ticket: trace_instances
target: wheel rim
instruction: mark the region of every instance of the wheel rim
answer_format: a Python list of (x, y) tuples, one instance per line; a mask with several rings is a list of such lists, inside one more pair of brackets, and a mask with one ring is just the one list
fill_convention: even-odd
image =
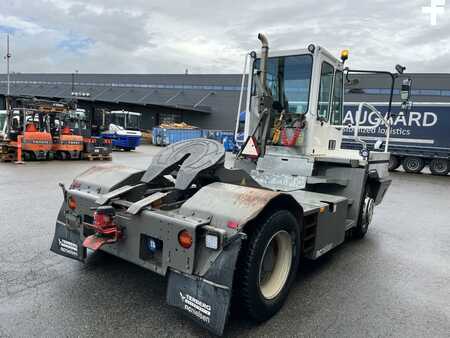
[(443, 159), (434, 159), (431, 163), (431, 167), (434, 172), (439, 173), (443, 173), (447, 171), (448, 170), (447, 166), (448, 167), (447, 161)]
[(406, 165), (407, 168), (412, 171), (416, 171), (420, 169), (421, 165), (421, 160), (417, 158), (411, 158), (407, 160)]
[(374, 201), (372, 198), (368, 197), (365, 198), (365, 199), (363, 211), (363, 215), (362, 216), (364, 221), (363, 222), (363, 229), (366, 230), (371, 222), (373, 216), (374, 208)]
[(293, 246), (290, 234), (286, 231), (282, 230), (274, 234), (268, 242), (266, 246), (260, 263), (259, 272), (259, 286), (262, 296), (267, 299), (273, 299), (279, 294), (285, 285), (289, 275), (291, 267), (293, 255)]

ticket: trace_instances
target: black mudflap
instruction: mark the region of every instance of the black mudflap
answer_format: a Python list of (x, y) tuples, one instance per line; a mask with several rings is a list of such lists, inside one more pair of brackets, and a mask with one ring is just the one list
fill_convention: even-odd
[(78, 260), (84, 262), (86, 255), (86, 248), (83, 247), (79, 231), (74, 229), (68, 229), (62, 221), (58, 220), (56, 222), (55, 232), (52, 244), (50, 250), (55, 253), (60, 255)]
[(241, 244), (241, 238), (232, 243), (223, 251), (203, 278), (174, 271), (170, 271), (167, 292), (167, 303), (180, 309), (187, 315), (203, 327), (217, 335), (222, 335), (227, 319), (231, 301), (232, 291), (232, 284), (235, 267)]

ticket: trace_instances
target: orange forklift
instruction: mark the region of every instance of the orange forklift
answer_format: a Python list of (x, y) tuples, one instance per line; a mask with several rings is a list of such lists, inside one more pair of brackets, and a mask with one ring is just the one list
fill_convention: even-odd
[(29, 107), (12, 108), (6, 111), (5, 126), (5, 130), (2, 142), (2, 150), (1, 154), (2, 160), (27, 160), (42, 160), (51, 159), (52, 155), (52, 136), (49, 130), (49, 126), (46, 120), (46, 113)]
[(46, 107), (43, 109), (48, 109), (48, 115), (51, 133), (53, 140), (52, 151), (55, 158), (60, 160), (81, 159), (84, 147), (83, 138), (81, 134), (81, 123), (77, 115), (73, 113), (74, 109), (65, 103), (53, 103), (50, 107)]

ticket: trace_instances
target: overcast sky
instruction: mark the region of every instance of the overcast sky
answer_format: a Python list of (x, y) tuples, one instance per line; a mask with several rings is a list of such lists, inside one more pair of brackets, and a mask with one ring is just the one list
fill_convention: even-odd
[[(190, 73), (238, 73), (242, 71), (243, 55), (248, 51), (258, 49), (257, 33), (261, 31), (267, 33), (272, 49), (287, 49), (304, 48), (311, 42), (322, 45), (337, 55), (341, 49), (350, 48), (349, 65), (353, 68), (386, 69), (391, 71), (396, 63), (406, 64), (408, 72), (450, 72), (450, 0), (446, 4), (444, 13), (437, 15), (437, 25), (431, 26), (430, 15), (422, 12), (422, 7), (430, 5), (431, 0), (285, 0), (260, 1), (232, 0), (195, 0), (189, 1), (171, 0), (2, 0), (0, 15), (0, 32), (11, 32), (12, 70), (18, 72), (59, 72), (132, 73), (182, 73), (187, 67)], [(6, 53), (6, 38), (1, 38), (0, 43), (2, 54)], [(5, 61), (0, 70), (5, 71)]]

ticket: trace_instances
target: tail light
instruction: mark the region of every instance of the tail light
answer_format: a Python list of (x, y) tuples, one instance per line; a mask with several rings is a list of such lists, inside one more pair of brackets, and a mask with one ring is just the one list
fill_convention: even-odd
[(115, 211), (113, 207), (109, 206), (105, 206), (97, 208), (94, 214), (94, 225), (98, 227), (99, 228), (104, 228), (102, 229), (114, 227), (113, 220), (115, 215)]
[(192, 235), (186, 230), (182, 230), (178, 235), (178, 239), (180, 246), (181, 246), (186, 249), (188, 249), (192, 246), (193, 240)]

